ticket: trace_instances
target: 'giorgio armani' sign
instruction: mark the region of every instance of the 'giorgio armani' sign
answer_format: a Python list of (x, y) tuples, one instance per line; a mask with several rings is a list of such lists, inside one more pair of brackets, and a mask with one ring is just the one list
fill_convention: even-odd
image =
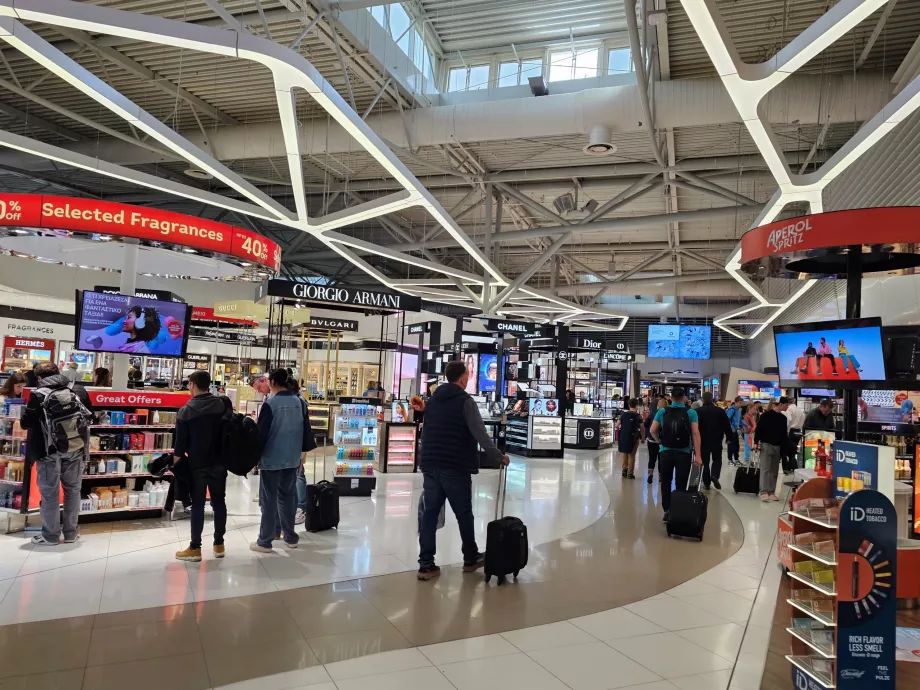
[(394, 292), (381, 292), (341, 286), (331, 286), (274, 279), (259, 286), (255, 300), (268, 296), (302, 300), (307, 302), (372, 309), (381, 309), (391, 311), (421, 311), (421, 298)]

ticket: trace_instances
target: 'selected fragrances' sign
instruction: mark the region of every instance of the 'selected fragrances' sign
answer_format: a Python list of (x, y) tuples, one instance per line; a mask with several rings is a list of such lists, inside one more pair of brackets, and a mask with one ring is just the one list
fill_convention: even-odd
[(159, 241), (220, 253), (271, 268), (276, 271), (280, 269), (281, 249), (276, 243), (252, 231), (192, 216), (150, 208), (97, 200), (34, 194), (0, 194), (0, 226), (17, 226), (66, 230)]

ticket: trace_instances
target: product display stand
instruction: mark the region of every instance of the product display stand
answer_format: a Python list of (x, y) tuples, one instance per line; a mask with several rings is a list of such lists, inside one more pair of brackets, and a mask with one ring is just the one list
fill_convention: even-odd
[(382, 423), (382, 439), (380, 457), (377, 467), (381, 473), (410, 472), (418, 472), (417, 440), (418, 434), (418, 428), (416, 424), (411, 422), (400, 423), (394, 422)]
[(791, 578), (790, 620), (791, 654), (786, 657), (792, 665), (793, 687), (804, 690), (843, 688), (883, 690), (894, 687), (895, 626), (897, 556), (896, 519), (892, 503), (877, 491), (863, 490), (852, 493), (838, 506), (831, 479), (820, 477), (805, 482), (795, 493), (789, 519), (792, 529), (788, 544), (791, 566), (787, 574)]
[(339, 495), (362, 496), (369, 496), (376, 487), (376, 478), (374, 474), (374, 466), (378, 457), (379, 436), (378, 419), (380, 412), (379, 401), (374, 398), (342, 397), (339, 400), (340, 405), (336, 413), (333, 434), (333, 441), (336, 447), (336, 464), (334, 480), (339, 490)]

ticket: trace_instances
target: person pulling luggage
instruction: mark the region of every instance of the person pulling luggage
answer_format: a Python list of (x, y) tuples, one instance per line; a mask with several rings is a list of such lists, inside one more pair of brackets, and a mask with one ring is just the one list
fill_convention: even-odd
[(663, 521), (668, 522), (671, 501), (672, 479), (679, 488), (688, 486), (691, 464), (702, 466), (701, 443), (697, 411), (686, 407), (685, 389), (676, 385), (672, 390), (670, 407), (659, 409), (650, 428), (651, 437), (660, 444), (659, 469), (661, 476), (661, 505), (664, 513)]
[(484, 566), (484, 556), (479, 550), (476, 542), (472, 506), (472, 475), (479, 472), (478, 444), (491, 460), (508, 466), (510, 459), (495, 446), (486, 429), (475, 402), (465, 391), (470, 373), (462, 361), (450, 361), (445, 368), (446, 384), (438, 387), (426, 404), (421, 450), (421, 468), (423, 475), (423, 500), (424, 504), (419, 533), (419, 569), (416, 576), (420, 580), (430, 580), (440, 575), (440, 569), (435, 563), (438, 517), (445, 501), (449, 502), (458, 522), (462, 542), (463, 572), (474, 572)]

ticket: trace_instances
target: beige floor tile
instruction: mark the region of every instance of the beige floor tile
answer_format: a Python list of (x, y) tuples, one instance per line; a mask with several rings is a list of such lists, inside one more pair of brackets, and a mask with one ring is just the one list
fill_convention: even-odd
[(297, 690), (308, 687), (312, 690), (336, 690), (329, 675), (323, 666), (318, 665), (310, 667), (266, 675), (221, 686), (214, 690)]
[(665, 632), (665, 629), (639, 616), (624, 608), (618, 608), (569, 620), (571, 623), (587, 633), (600, 640), (607, 640)]
[(313, 667), (320, 663), (305, 639), (272, 642), (259, 644), (251, 643), (241, 647), (225, 647), (206, 650), (205, 657), (209, 676), (213, 687), (222, 686), (289, 671)]
[(0, 626), (0, 644), (18, 637), (71, 632), (92, 629), (96, 615), (88, 615), (75, 617), (54, 619), (34, 622)]
[(446, 664), (438, 668), (458, 690), (507, 690), (511, 688), (526, 688), (526, 690), (566, 690), (566, 686), (557, 678), (525, 654), (517, 654)]
[(325, 668), (331, 677), (337, 683), (345, 680), (432, 666), (431, 661), (417, 648), (389, 651), (358, 658), (327, 664)]
[(390, 627), (390, 621), (367, 600), (362, 597), (358, 599), (352, 599), (319, 605), (292, 607), (289, 612), (305, 637), (312, 638)]
[(163, 657), (134, 662), (97, 666), (86, 669), (82, 690), (123, 690), (127, 687), (136, 690), (207, 690), (211, 685), (203, 655), (199, 653), (172, 657)]
[(0, 678), (31, 675), (85, 667), (92, 631), (89, 627), (72, 632), (62, 632), (20, 636), (6, 640), (0, 646)]
[(661, 677), (624, 655), (613, 650), (602, 642), (594, 642), (588, 644), (559, 647), (530, 652), (529, 656), (573, 690), (606, 690), (662, 680)]
[(429, 667), (381, 674), (370, 677), (336, 681), (337, 690), (456, 690), (453, 686), (437, 668)]
[(731, 662), (696, 645), (674, 633), (664, 633), (655, 635), (607, 641), (607, 644), (663, 678), (668, 679), (689, 675), (694, 675), (728, 669), (732, 667)]
[(313, 638), (307, 638), (311, 648), (321, 663), (327, 664), (377, 653), (400, 649), (405, 649), (411, 646), (408, 640), (395, 628), (391, 627), (352, 633)]
[(563, 645), (588, 643), (597, 641), (594, 637), (567, 621), (553, 623), (514, 630), (502, 633), (501, 636), (521, 651), (529, 652)]
[(146, 659), (195, 653), (202, 651), (196, 622), (192, 618), (181, 620), (148, 622), (122, 626), (97, 628), (93, 630), (86, 666), (95, 666)]
[(180, 604), (176, 605), (121, 611), (96, 615), (93, 625), (94, 629), (113, 627), (163, 621), (196, 620), (196, 604)]
[(327, 603), (357, 599), (363, 595), (351, 582), (338, 583), (291, 589), (281, 592), (281, 599), (291, 607), (322, 605)]
[(280, 642), (305, 639), (295, 621), (287, 611), (273, 608), (260, 609), (256, 608), (235, 615), (224, 615), (199, 618), (198, 625), (202, 647), (206, 651), (231, 648), (239, 645), (262, 644), (274, 641)]
[(519, 649), (502, 636), (493, 634), (420, 647), (419, 650), (435, 665), (517, 653)]
[(0, 679), (0, 689), (5, 690), (81, 690), (83, 683), (84, 669), (78, 668), (70, 670)]

